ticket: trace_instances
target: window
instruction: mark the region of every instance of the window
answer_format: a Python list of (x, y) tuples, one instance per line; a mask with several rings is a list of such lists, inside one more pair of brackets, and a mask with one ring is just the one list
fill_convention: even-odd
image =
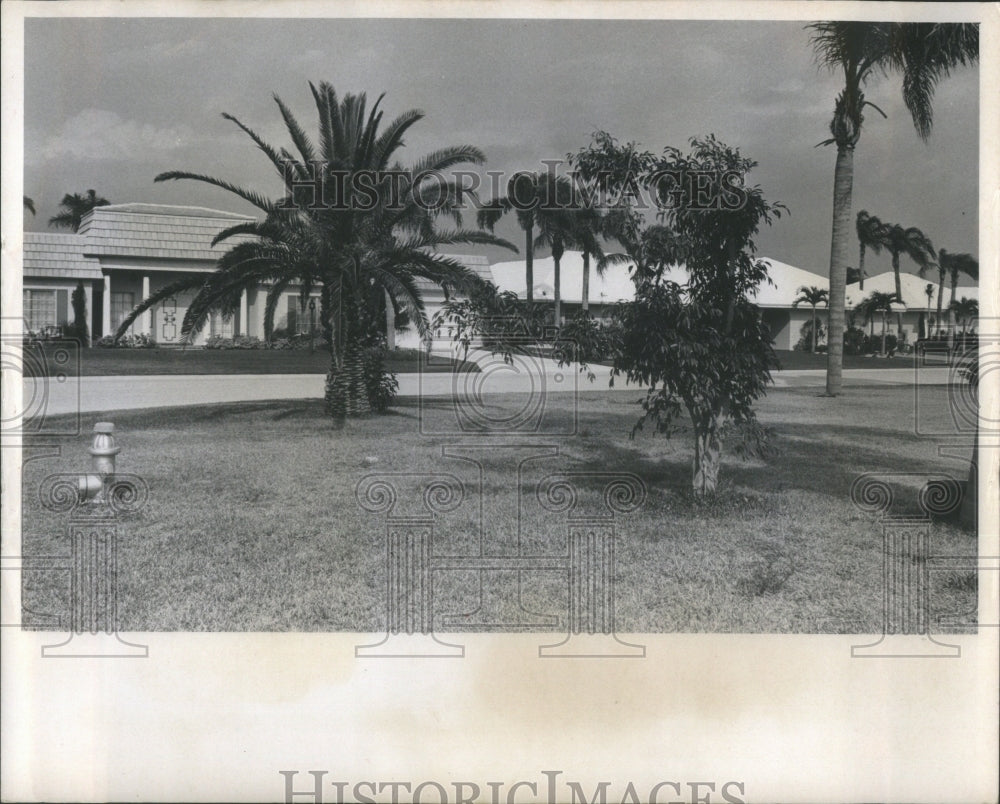
[(111, 327), (112, 331), (116, 331), (124, 319), (131, 311), (135, 307), (134, 294), (130, 292), (111, 292)]
[(32, 332), (37, 332), (48, 326), (53, 326), (57, 324), (57, 303), (55, 290), (32, 290), (24, 289), (23, 294), (23, 315), (27, 329)]
[(286, 295), (288, 312), (287, 321), (287, 327), (289, 335), (298, 334), (309, 334), (318, 323), (319, 296), (312, 296), (306, 303), (304, 311), (301, 305), (301, 297), (297, 294)]
[(233, 337), (233, 331), (234, 317), (223, 318), (221, 314), (217, 312), (213, 312), (210, 316), (210, 335), (218, 335), (224, 337)]

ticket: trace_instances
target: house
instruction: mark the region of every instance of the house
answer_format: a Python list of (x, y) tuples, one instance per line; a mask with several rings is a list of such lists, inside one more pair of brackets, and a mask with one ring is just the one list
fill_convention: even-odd
[[(897, 315), (901, 317), (903, 329), (907, 342), (912, 344), (921, 335), (921, 322), (925, 334), (946, 328), (948, 324), (947, 311), (952, 299), (949, 280), (945, 282), (942, 304), (942, 322), (936, 322), (938, 289), (937, 274), (923, 278), (915, 274), (901, 273), (900, 280), (902, 304), (893, 304), (888, 326), (889, 332), (895, 333), (897, 325)], [(891, 270), (866, 279), (862, 290), (857, 282), (847, 286), (845, 299), (849, 322), (858, 305), (873, 292), (896, 294), (895, 277)], [(958, 285), (954, 298), (964, 297), (978, 301), (978, 287), (974, 285)], [(865, 324), (864, 316), (854, 315), (854, 325), (863, 328)], [(880, 323), (875, 330), (880, 331)], [(964, 277), (962, 281), (970, 281)]]
[[(220, 256), (242, 239), (238, 235), (215, 247), (211, 240), (224, 229), (253, 219), (246, 216), (205, 208), (136, 203), (100, 206), (87, 213), (77, 234), (26, 232), (24, 236), (23, 313), (26, 329), (33, 333), (72, 322), (71, 293), (81, 282), (85, 293), (90, 331), (94, 339), (114, 333), (135, 305), (150, 294), (183, 277), (213, 272)], [(227, 320), (216, 314), (192, 342), (197, 346), (213, 335), (229, 336), (242, 335), (264, 337), (264, 310), (268, 285), (244, 291), (237, 313)], [(180, 326), (196, 291), (188, 290), (168, 298), (141, 315), (130, 329), (130, 334), (148, 334), (160, 345), (180, 344)], [(311, 294), (317, 305), (301, 306), (299, 287), (288, 287), (277, 307), (274, 329), (307, 334), (316, 321), (319, 290)], [(424, 281), (420, 285), (429, 316), (440, 307), (444, 297), (440, 287)], [(453, 255), (485, 278), (491, 277), (486, 257)], [(418, 345), (419, 339), (412, 327), (392, 335), (396, 345)]]
[[(799, 288), (805, 286), (828, 287), (828, 281), (824, 276), (765, 257), (772, 284), (765, 283), (760, 286), (754, 300), (762, 309), (764, 318), (774, 335), (775, 349), (792, 349), (799, 339), (802, 325), (811, 319), (812, 311), (808, 306), (793, 307)], [(629, 276), (635, 265), (627, 263), (608, 266), (603, 276), (598, 274), (592, 258), (588, 296), (590, 312), (595, 316), (602, 317), (619, 301), (631, 301), (634, 297), (634, 284)], [(580, 251), (566, 251), (560, 261), (560, 294), (564, 317), (571, 317), (582, 305), (583, 258)], [(491, 266), (494, 282), (500, 290), (514, 292), (522, 299), (526, 297), (525, 264), (523, 260), (497, 263)], [(533, 261), (533, 294), (536, 301), (552, 300), (554, 291), (554, 259), (550, 256)], [(683, 285), (687, 280), (687, 272), (679, 266), (670, 270), (666, 276)]]

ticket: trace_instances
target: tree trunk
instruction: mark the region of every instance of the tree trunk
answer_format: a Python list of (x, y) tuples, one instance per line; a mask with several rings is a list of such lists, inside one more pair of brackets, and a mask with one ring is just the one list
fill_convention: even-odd
[(815, 354), (817, 345), (817, 325), (816, 309), (814, 305), (812, 316), (812, 338), (811, 353)]
[[(937, 301), (937, 313), (935, 321), (935, 327), (939, 332), (941, 328), (942, 300), (945, 275), (944, 272), (939, 272), (939, 281)], [(936, 331), (935, 336), (938, 335)]]
[(528, 226), (525, 230), (526, 234), (525, 255), (526, 298), (527, 303), (533, 303), (533, 226)]
[(846, 271), (851, 228), (851, 210), (853, 179), (853, 146), (838, 146), (835, 170), (832, 232), (829, 277), (829, 327), (827, 359), (826, 395), (837, 396), (842, 392), (843, 342), (845, 323), (845, 299)]
[(950, 303), (948, 310), (948, 337), (949, 349), (954, 348), (956, 321), (954, 306), (957, 288), (957, 272), (952, 274)]
[(881, 356), (886, 356), (887, 324), (887, 315), (884, 310), (882, 313), (882, 325), (881, 348)]
[[(899, 267), (899, 254), (893, 253), (892, 264), (894, 273), (895, 287), (895, 292), (897, 303), (902, 304), (903, 300), (901, 285), (901, 279)], [(902, 336), (902, 313), (900, 310), (897, 314), (897, 338), (901, 340)]]
[(695, 454), (693, 464), (693, 493), (695, 497), (701, 498), (714, 494), (716, 490), (719, 470), (721, 462), (721, 443), (718, 433), (718, 417), (713, 416), (706, 422), (695, 426)]
[(590, 253), (584, 250), (583, 257), (582, 297), (582, 309), (585, 313), (589, 311), (589, 295), (590, 273)]
[(866, 251), (864, 242), (862, 241), (859, 247), (859, 290), (863, 290), (864, 286), (864, 276), (865, 278), (864, 267), (865, 251)]
[(554, 256), (554, 324), (556, 328), (561, 327), (561, 297), (560, 278), (561, 258)]

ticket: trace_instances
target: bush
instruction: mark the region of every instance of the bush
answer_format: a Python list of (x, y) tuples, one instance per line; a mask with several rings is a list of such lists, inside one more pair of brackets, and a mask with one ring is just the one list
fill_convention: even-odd
[(844, 332), (844, 345), (843, 350), (845, 355), (859, 355), (867, 353), (867, 337), (862, 329), (855, 327), (851, 327)]
[(220, 350), (233, 349), (237, 349), (250, 350), (267, 348), (266, 344), (259, 338), (255, 336), (251, 336), (241, 335), (229, 338), (219, 335), (212, 335), (206, 341), (204, 345), (204, 349), (216, 349)]
[(96, 343), (97, 347), (108, 348), (128, 348), (149, 349), (157, 347), (157, 343), (152, 336), (145, 334), (139, 334), (137, 335), (125, 335), (115, 343), (114, 336), (106, 335), (99, 339)]
[[(811, 352), (812, 344), (812, 321), (811, 319), (804, 322), (800, 330), (800, 337), (798, 342), (794, 345), (793, 350)], [(818, 341), (826, 336), (826, 332), (821, 322), (817, 321), (817, 345), (816, 352), (821, 351), (820, 346), (825, 352), (825, 345), (819, 343)]]

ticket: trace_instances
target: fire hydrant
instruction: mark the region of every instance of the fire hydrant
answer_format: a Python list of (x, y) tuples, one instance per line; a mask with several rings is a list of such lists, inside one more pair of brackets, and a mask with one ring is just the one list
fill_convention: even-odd
[(80, 501), (95, 504), (105, 503), (107, 488), (115, 473), (115, 459), (120, 450), (114, 443), (114, 424), (110, 422), (99, 422), (94, 425), (92, 446), (88, 450), (93, 459), (94, 473), (82, 475), (79, 479), (79, 489)]

